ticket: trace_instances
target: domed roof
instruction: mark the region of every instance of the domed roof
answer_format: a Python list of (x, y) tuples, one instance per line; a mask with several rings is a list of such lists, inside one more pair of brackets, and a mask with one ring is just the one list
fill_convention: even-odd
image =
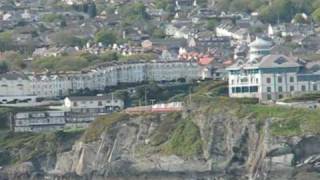
[(272, 42), (268, 41), (265, 40), (258, 37), (255, 38), (257, 39), (248, 45), (251, 47), (272, 47)]

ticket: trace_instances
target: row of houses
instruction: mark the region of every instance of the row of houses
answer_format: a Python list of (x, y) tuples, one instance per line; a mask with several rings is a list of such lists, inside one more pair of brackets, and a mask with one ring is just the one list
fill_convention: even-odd
[(74, 72), (50, 74), (23, 74), (15, 72), (12, 72), (0, 75), (0, 103), (6, 103), (13, 100), (23, 101), (24, 100), (34, 100), (34, 97), (40, 97), (49, 98), (66, 96), (73, 92), (84, 89), (97, 90), (103, 90), (107, 87), (115, 86), (121, 83), (139, 83), (151, 81), (159, 82), (164, 81), (175, 81), (182, 78), (187, 81), (201, 79), (211, 75), (210, 71), (208, 71), (207, 67), (202, 66), (195, 62), (185, 61), (171, 61), (167, 62), (141, 62), (119, 63), (109, 63), (97, 66), (88, 70), (84, 70), (80, 72)]
[(11, 126), (13, 131), (18, 132), (37, 132), (52, 131), (59, 130), (67, 128), (80, 128), (87, 127), (89, 123), (93, 121), (98, 117), (106, 114), (111, 112), (118, 111), (124, 108), (124, 104), (123, 100), (116, 98), (112, 96), (83, 96), (79, 97), (68, 97), (64, 99), (64, 104), (62, 109), (58, 110), (32, 111), (28, 111), (15, 113), (11, 115)]

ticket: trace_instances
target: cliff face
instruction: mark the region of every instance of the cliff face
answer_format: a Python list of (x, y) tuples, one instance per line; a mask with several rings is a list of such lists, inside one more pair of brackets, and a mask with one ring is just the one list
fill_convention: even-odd
[(216, 105), (196, 103), (190, 106), (191, 111), (187, 109), (184, 113), (131, 115), (117, 114), (96, 121), (73, 146), (72, 149), (59, 150), (56, 154), (42, 158), (43, 165), (38, 166), (32, 161), (21, 163), (14, 166), (4, 168), (1, 173), (3, 179), (43, 179), (44, 175), (48, 179), (105, 179), (106, 177), (118, 179), (126, 178), (135, 179), (195, 179), (199, 178), (208, 179), (270, 179), (274, 180), (293, 179), (319, 179), (320, 161), (320, 136), (302, 134), (298, 136), (276, 136), (273, 132), (274, 124), (280, 120), (272, 116), (257, 122), (257, 117), (249, 113), (239, 114), (239, 110), (232, 104), (219, 105), (217, 100)]

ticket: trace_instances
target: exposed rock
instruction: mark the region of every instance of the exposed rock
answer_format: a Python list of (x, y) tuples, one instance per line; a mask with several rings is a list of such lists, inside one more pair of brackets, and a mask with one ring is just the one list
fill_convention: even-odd
[[(43, 157), (43, 162), (35, 161), (23, 163), (3, 169), (0, 173), (4, 178), (15, 179), (44, 179), (81, 179), (85, 180), (90, 179), (131, 179), (205, 179), (212, 180), (219, 179), (270, 179), (274, 180), (281, 179), (301, 179), (305, 173), (310, 179), (315, 178), (320, 169), (320, 136), (315, 136), (286, 138), (282, 137), (274, 137), (270, 132), (270, 125), (274, 119), (268, 119), (258, 127), (255, 119), (249, 116), (240, 119), (229, 113), (220, 113), (205, 114), (199, 110), (192, 112), (184, 112), (177, 121), (167, 121), (173, 116), (167, 115), (155, 115), (131, 116), (129, 120), (116, 122), (106, 129), (96, 141), (87, 142), (81, 139), (74, 144), (71, 149), (67, 148), (53, 157)], [(178, 127), (180, 122), (191, 119), (199, 130), (201, 141), (201, 153), (186, 157), (166, 152), (164, 148), (171, 140), (173, 131)], [(157, 143), (153, 143), (155, 133), (160, 130), (164, 131)], [(162, 126), (165, 121), (170, 122), (170, 127)]]

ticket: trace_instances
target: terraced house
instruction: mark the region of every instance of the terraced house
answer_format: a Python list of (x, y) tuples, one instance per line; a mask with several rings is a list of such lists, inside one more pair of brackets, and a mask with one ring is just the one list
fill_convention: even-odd
[(121, 83), (138, 83), (151, 81), (155, 81), (159, 82), (164, 81), (175, 81), (183, 78), (187, 81), (201, 79), (205, 67), (200, 66), (197, 62), (178, 61), (158, 62), (149, 62), (137, 61), (139, 62), (121, 63), (109, 63), (78, 72), (68, 72), (53, 74), (36, 74), (30, 73), (29, 75), (13, 72), (0, 75), (0, 102), (5, 103), (13, 101), (26, 101), (35, 100), (36, 97), (43, 97), (47, 98), (68, 96), (71, 92), (75, 92), (82, 89), (98, 90), (102, 90), (106, 87), (115, 86)]

